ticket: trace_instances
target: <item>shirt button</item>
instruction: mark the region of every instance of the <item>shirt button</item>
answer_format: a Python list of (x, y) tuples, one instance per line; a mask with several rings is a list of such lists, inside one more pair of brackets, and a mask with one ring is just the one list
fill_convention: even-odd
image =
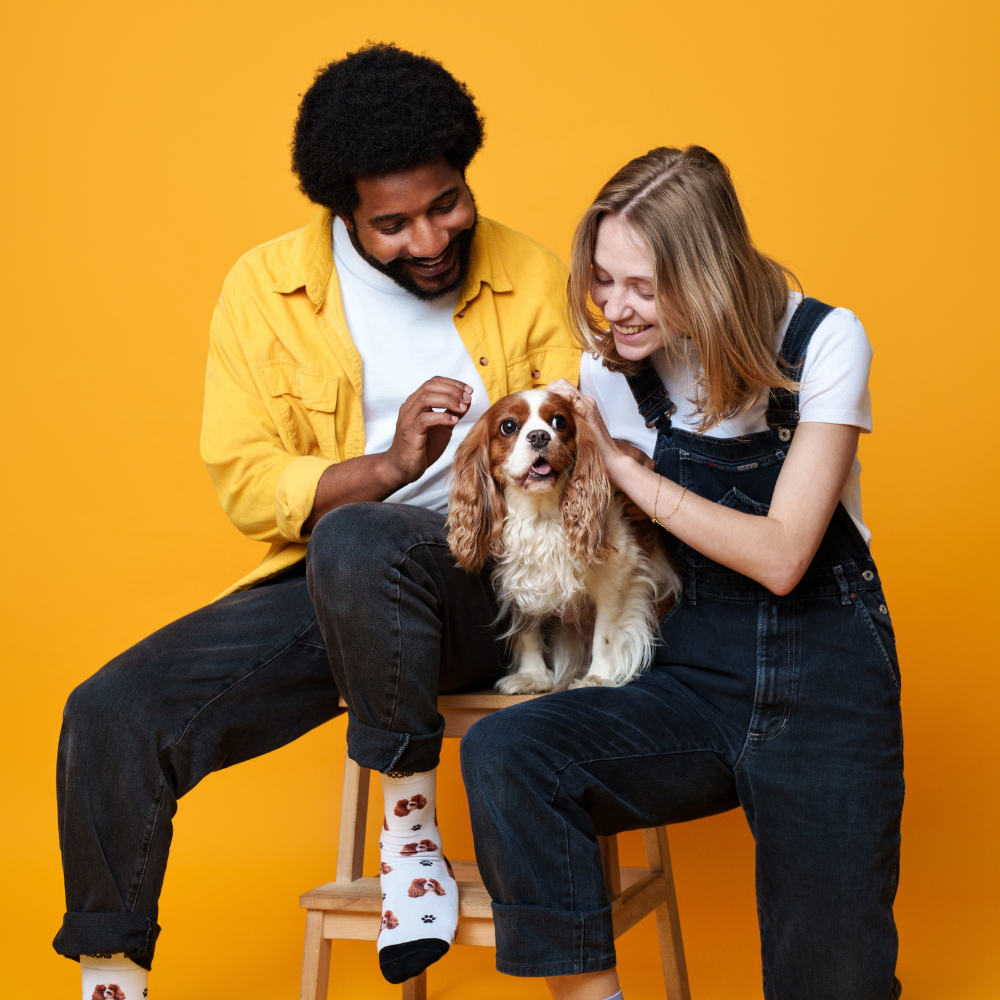
[(867, 582), (871, 582), (874, 578), (874, 574), (872, 570), (867, 570), (862, 573), (863, 579)]
[(490, 363), (489, 362), (487, 357), (484, 356), (479, 358), (479, 364), (482, 366), (486, 366)]
[(463, 318), (465, 315), (465, 310), (463, 309), (456, 315), (460, 318)]
[(880, 612), (884, 615), (888, 615), (888, 609), (886, 605), (882, 603), (879, 607)]
[(536, 380), (540, 378), (540, 371), (537, 369), (533, 369), (531, 372), (532, 379)]

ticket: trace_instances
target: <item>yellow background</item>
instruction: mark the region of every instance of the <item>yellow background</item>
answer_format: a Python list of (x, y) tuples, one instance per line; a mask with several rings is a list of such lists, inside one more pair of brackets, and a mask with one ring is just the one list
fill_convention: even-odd
[[(297, 2), (56, 3), (8, 4), (2, 57), (5, 147), (3, 280), (4, 540), (3, 862), (5, 981), (34, 981), (34, 997), (78, 997), (77, 968), (49, 949), (62, 913), (53, 768), (62, 703), (72, 687), (129, 644), (210, 599), (259, 560), (261, 548), (236, 534), (217, 503), (197, 451), (208, 322), (225, 272), (245, 249), (303, 224), (313, 211), (294, 186), (288, 148), (295, 109), (316, 68), (373, 37), (434, 55), (471, 87), (488, 119), (488, 143), (469, 173), (481, 210), (566, 254), (575, 219), (615, 167), (656, 145), (701, 142), (730, 164), (759, 245), (795, 270), (808, 292), (859, 314), (875, 347), (872, 389), (876, 433), (862, 440), (864, 507), (898, 632), (903, 674), (908, 788), (898, 918), (902, 941), (899, 970), (907, 1000), (1000, 996), (996, 783), (997, 413), (997, 35), (993, 4), (970, 2), (617, 2), (397, 3)], [(341, 719), (266, 757), (211, 776), (181, 803), (162, 905), (153, 998), (295, 998), (303, 920), (296, 895), (332, 877), (345, 726)], [(672, 830), (680, 905), (695, 999), (760, 997), (751, 839), (738, 812)], [(498, 976), (489, 950), (458, 947), (429, 973), (431, 997), (543, 997), (541, 984)], [(629, 1000), (663, 997), (649, 918), (620, 942), (621, 977)], [(396, 997), (378, 975), (372, 943), (336, 944), (332, 996)], [(441, 818), (451, 856), (473, 856), (453, 743), (445, 753)], [(623, 837), (626, 858), (638, 853), (638, 838)]]

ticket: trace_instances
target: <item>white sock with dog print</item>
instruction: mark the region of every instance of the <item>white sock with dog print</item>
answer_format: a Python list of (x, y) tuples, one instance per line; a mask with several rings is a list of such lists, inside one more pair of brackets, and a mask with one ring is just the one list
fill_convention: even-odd
[(447, 952), (454, 939), (458, 920), (458, 890), (451, 868), (443, 855), (436, 813), (436, 770), (419, 773), (388, 772), (381, 775), (384, 800), (384, 821), (379, 840), (381, 852), (382, 925), (377, 943), (381, 972), (389, 982), (398, 984), (417, 975)]
[(141, 1000), (147, 996), (148, 971), (130, 960), (123, 953), (110, 954), (80, 955), (80, 961), (82, 980), (82, 1000)]

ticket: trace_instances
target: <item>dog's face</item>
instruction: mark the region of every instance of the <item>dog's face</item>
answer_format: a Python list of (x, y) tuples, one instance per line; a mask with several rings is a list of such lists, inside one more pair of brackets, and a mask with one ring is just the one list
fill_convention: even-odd
[(568, 402), (557, 394), (540, 389), (513, 394), (499, 401), (483, 418), (487, 427), (491, 473), (497, 483), (529, 493), (555, 490), (565, 485), (565, 479), (559, 479), (575, 465), (577, 450), (575, 417)]
[(584, 422), (578, 423), (570, 403), (560, 395), (541, 388), (512, 393), (495, 403), (477, 422), (457, 450), (453, 466), (453, 480), (449, 497), (448, 542), (457, 563), (464, 569), (478, 573), (488, 557), (501, 555), (501, 532), (507, 512), (506, 492), (512, 489), (540, 501), (551, 493), (558, 501), (572, 557), (593, 563), (607, 559), (606, 522), (612, 494), (592, 433)]
[(96, 986), (93, 992), (91, 1000), (126, 1000), (126, 995), (116, 983), (107, 985), (101, 984)]

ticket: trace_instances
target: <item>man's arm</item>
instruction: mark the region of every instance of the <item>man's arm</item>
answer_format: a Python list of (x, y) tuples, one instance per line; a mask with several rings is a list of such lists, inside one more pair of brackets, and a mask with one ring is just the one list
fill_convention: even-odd
[(439, 376), (425, 383), (405, 401), (400, 410), (392, 446), (384, 453), (362, 456), (330, 466), (319, 479), (312, 511), (302, 527), (302, 535), (309, 534), (323, 515), (335, 508), (350, 503), (365, 501), (382, 501), (402, 487), (417, 480), (442, 454), (450, 441), (455, 424), (469, 408), (473, 390), (465, 383)]

